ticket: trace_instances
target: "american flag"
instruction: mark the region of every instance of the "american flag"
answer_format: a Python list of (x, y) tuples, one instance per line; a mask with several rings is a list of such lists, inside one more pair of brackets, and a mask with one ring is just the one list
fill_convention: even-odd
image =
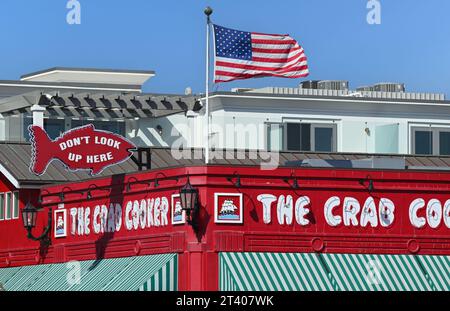
[(308, 76), (309, 72), (307, 62), (307, 58), (302, 47), (292, 38), (288, 35), (268, 34), (241, 31), (227, 28), (213, 24), (214, 29), (215, 55), (215, 82), (228, 82), (233, 80), (272, 76), (290, 78), (298, 78)]

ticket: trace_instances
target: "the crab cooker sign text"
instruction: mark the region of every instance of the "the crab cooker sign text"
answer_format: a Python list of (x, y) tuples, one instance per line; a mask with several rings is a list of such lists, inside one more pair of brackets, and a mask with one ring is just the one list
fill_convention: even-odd
[[(106, 232), (135, 231), (158, 227), (165, 227), (171, 225), (183, 224), (185, 219), (174, 221), (173, 216), (179, 204), (177, 194), (170, 197), (164, 196), (126, 201), (123, 205), (119, 203), (103, 204), (81, 207), (72, 207), (67, 209), (68, 230), (72, 236), (82, 236), (94, 234), (102, 234)], [(351, 197), (330, 196), (318, 210), (314, 210), (314, 215), (321, 213), (324, 224), (331, 228), (341, 226), (359, 228), (389, 228), (396, 225), (396, 215), (398, 211), (393, 200), (386, 198), (375, 199), (369, 196), (364, 202)], [(262, 222), (267, 225), (274, 223), (283, 226), (299, 226), (304, 227), (317, 225), (311, 219), (312, 210), (311, 206), (315, 206), (308, 196), (295, 197), (291, 195), (260, 194), (256, 196), (257, 208), (257, 213), (262, 216)], [(443, 226), (450, 229), (450, 199), (443, 202), (437, 199), (424, 200), (420, 197), (411, 201), (408, 207), (408, 225), (417, 229), (427, 227), (433, 229)], [(227, 194), (220, 193), (215, 195), (226, 195), (228, 199), (221, 201), (216, 199), (214, 209), (216, 214), (220, 213), (223, 209), (220, 205), (227, 204), (228, 218), (233, 219), (231, 212), (244, 216), (246, 209), (245, 204), (238, 194), (233, 193)], [(60, 228), (65, 222), (64, 217), (60, 217), (59, 224)], [(220, 219), (220, 215), (214, 215), (216, 219)], [(227, 221), (214, 221), (221, 224)], [(252, 221), (250, 216), (245, 221)]]
[[(353, 197), (345, 197), (342, 199), (337, 196), (331, 196), (325, 203), (323, 207), (323, 215), (326, 222), (330, 227), (344, 226), (349, 227), (359, 227), (363, 228), (368, 227), (376, 228), (383, 227), (387, 228), (395, 225), (395, 221), (396, 207), (393, 201), (387, 198), (380, 198), (377, 205), (373, 197), (368, 197), (363, 203)], [(277, 222), (281, 225), (292, 225), (295, 223), (301, 226), (306, 226), (311, 225), (309, 218), (311, 212), (310, 208), (311, 204), (311, 199), (307, 196), (303, 196), (294, 200), (293, 196), (289, 195), (285, 196), (283, 195), (277, 196), (270, 194), (261, 194), (256, 199), (261, 203), (263, 210), (263, 220), (266, 225), (272, 223), (272, 210), (276, 208)], [(417, 198), (410, 203), (409, 208), (409, 221), (411, 226), (418, 229), (428, 226), (433, 229), (435, 229), (443, 225), (450, 229), (450, 199), (443, 202), (437, 199), (431, 199), (427, 201), (421, 198)], [(339, 214), (335, 211), (341, 210)]]

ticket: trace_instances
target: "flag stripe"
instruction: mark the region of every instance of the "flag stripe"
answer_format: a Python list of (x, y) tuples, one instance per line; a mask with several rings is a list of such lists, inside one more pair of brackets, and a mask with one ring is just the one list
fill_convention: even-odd
[(252, 48), (252, 52), (257, 53), (276, 54), (288, 54), (301, 49), (300, 47), (294, 47), (296, 48), (291, 48), (285, 49), (287, 48), (282, 49), (270, 48)]
[(307, 71), (307, 66), (303, 65), (304, 66), (297, 66), (290, 68), (284, 68), (276, 70), (269, 70), (253, 69), (237, 68), (227, 67), (223, 67), (222, 66), (223, 70), (220, 70), (221, 67), (218, 67), (217, 74), (220, 75), (227, 75), (238, 76), (240, 73), (249, 75), (261, 73), (272, 73), (277, 74), (293, 72), (303, 72)]
[(288, 63), (288, 65), (292, 62), (302, 62), (307, 61), (307, 58), (306, 57), (301, 55), (291, 57), (278, 59), (274, 58), (254, 57), (253, 58), (255, 63), (259, 63), (257, 62), (269, 64), (272, 63), (276, 64), (277, 63)]
[(297, 45), (297, 42), (294, 40), (290, 38), (288, 38), (285, 40), (276, 40), (260, 39), (256, 39), (252, 37), (252, 44), (274, 45)]
[[(256, 61), (238, 60), (233, 62), (229, 62), (229, 59), (225, 58), (217, 58), (216, 61), (216, 65), (219, 65), (219, 63), (226, 63), (246, 65), (250, 65), (264, 67), (270, 67), (279, 66), (279, 67), (283, 66), (287, 67), (292, 65), (293, 64), (297, 63), (299, 65), (306, 65), (307, 63), (307, 58), (299, 55), (299, 56), (292, 58), (293, 59), (285, 62), (279, 61), (275, 59), (265, 59), (265, 61)], [(272, 60), (274, 61), (269, 61)]]
[(298, 43), (297, 41), (288, 35), (282, 35), (245, 32), (226, 28), (220, 26), (214, 25), (216, 54), (215, 71), (215, 82), (226, 82), (239, 79), (246, 79), (256, 77), (265, 77), (272, 76), (276, 77), (295, 78), (306, 77), (309, 73), (307, 58), (302, 47)]
[(235, 68), (252, 70), (269, 71), (279, 71), (290, 70), (294, 68), (296, 68), (303, 67), (299, 69), (302, 70), (307, 69), (306, 62), (299, 63), (295, 61), (292, 65), (286, 66), (281, 65), (272, 67), (263, 66), (259, 66), (246, 64), (235, 63), (223, 62), (218, 62), (220, 61), (216, 62), (216, 67), (228, 67)]
[(262, 73), (260, 74), (254, 75), (250, 75), (230, 76), (226, 77), (218, 75), (217, 74), (215, 82), (229, 82), (234, 80), (245, 79), (253, 78), (272, 77), (281, 77), (298, 78), (302, 78), (308, 76), (309, 73), (289, 74), (284, 74), (266, 73)]

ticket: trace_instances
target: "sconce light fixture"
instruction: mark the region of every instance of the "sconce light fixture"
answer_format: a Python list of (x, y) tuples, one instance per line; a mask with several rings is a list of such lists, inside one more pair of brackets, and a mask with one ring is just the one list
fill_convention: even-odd
[(86, 195), (87, 200), (91, 200), (92, 198), (92, 191), (105, 191), (103, 192), (109, 191), (107, 192), (111, 191), (109, 189), (101, 188), (96, 188), (98, 187), (94, 184), (93, 184), (89, 186), (87, 192), (87, 197)]
[[(241, 182), (241, 178), (239, 174), (235, 172), (232, 177), (227, 177), (227, 179), (228, 181), (233, 183), (235, 187), (240, 188), (242, 186)], [(236, 179), (236, 182), (233, 182), (234, 179)]]
[(294, 173), (295, 172), (291, 172), (291, 174), (290, 178), (285, 178), (284, 181), (289, 184), (290, 184), (289, 181), (292, 180), (293, 180), (293, 182), (291, 186), (294, 190), (296, 190), (300, 188), (297, 178)]
[(359, 180), (359, 184), (365, 187), (367, 182), (367, 189), (369, 192), (369, 193), (373, 191), (374, 189), (374, 183), (371, 177), (369, 176), (367, 176), (366, 179), (361, 179)]
[(189, 225), (190, 225), (196, 230), (198, 223), (197, 219), (199, 207), (198, 203), (198, 199), (199, 193), (198, 189), (192, 186), (190, 182), (189, 175), (186, 184), (179, 191), (182, 210), (186, 211), (186, 219)]
[(128, 180), (127, 186), (126, 187), (126, 191), (127, 193), (131, 191), (131, 184), (144, 184), (148, 186), (152, 185), (151, 184), (151, 182), (147, 181), (140, 181), (138, 180), (134, 177), (130, 177)]
[(68, 187), (64, 187), (61, 191), (58, 196), (59, 196), (60, 201), (63, 202), (65, 201), (65, 195), (64, 190), (68, 189), (70, 193), (75, 193), (77, 194), (84, 195), (84, 191), (72, 191), (72, 189)]
[[(166, 177), (162, 172), (158, 172), (156, 175), (156, 178), (154, 180), (154, 187), (157, 188), (160, 186), (159, 180), (173, 180), (178, 182), (179, 180), (179, 178), (177, 177)], [(159, 178), (157, 177), (161, 175), (162, 175), (162, 178)]]
[(43, 233), (40, 236), (36, 237), (32, 234), (32, 230), (36, 227), (36, 222), (38, 214), (38, 211), (29, 201), (22, 211), (22, 215), (23, 225), (27, 232), (27, 238), (34, 241), (41, 241), (48, 245), (50, 244), (50, 240), (49, 235), (51, 227), (52, 217), (52, 211), (53, 210), (49, 209), (48, 216), (48, 221), (47, 225), (44, 229)]

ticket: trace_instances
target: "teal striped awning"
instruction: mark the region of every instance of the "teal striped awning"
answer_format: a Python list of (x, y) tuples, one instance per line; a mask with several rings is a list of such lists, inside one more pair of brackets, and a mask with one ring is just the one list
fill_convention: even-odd
[(0, 282), (6, 291), (127, 291), (150, 290), (170, 291), (177, 290), (177, 254), (162, 254), (157, 255), (109, 259), (74, 262), (13, 268), (0, 269)]
[(219, 257), (219, 288), (223, 291), (328, 291), (336, 290), (341, 291), (450, 291), (450, 256), (376, 255), (324, 254), (276, 253), (221, 253)]

